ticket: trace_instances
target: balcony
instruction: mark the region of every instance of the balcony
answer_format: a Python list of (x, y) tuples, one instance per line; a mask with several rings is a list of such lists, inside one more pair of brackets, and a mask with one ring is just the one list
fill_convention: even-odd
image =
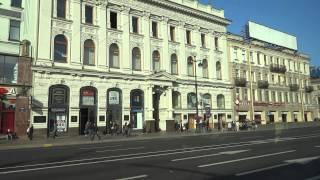
[(246, 78), (235, 78), (235, 86), (240, 87), (246, 87), (247, 83)]
[(275, 73), (279, 73), (283, 74), (286, 73), (287, 70), (285, 66), (284, 65), (272, 64), (270, 66), (270, 71)]
[(259, 80), (258, 83), (258, 88), (263, 89), (268, 89), (269, 85), (268, 81), (264, 80)]
[(305, 88), (305, 92), (308, 93), (310, 93), (314, 91), (314, 90), (313, 86), (306, 86)]
[(290, 84), (289, 87), (290, 87), (290, 91), (298, 91), (299, 89), (299, 85), (297, 84)]

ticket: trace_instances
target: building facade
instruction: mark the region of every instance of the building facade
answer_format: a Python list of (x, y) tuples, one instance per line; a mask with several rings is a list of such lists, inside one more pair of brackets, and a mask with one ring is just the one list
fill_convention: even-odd
[(320, 120), (319, 118), (320, 116), (320, 79), (318, 78), (311, 78), (311, 86), (313, 87), (311, 87), (313, 91), (312, 94), (312, 99), (313, 103), (317, 105), (317, 116), (315, 116), (316, 120)]
[(201, 4), (196, 0), (62, 0), (43, 0), (30, 2), (29, 10), (34, 13), (30, 22), (34, 20), (32, 29), (36, 32), (36, 36), (30, 38), (33, 45), (35, 43), (33, 67), (32, 111), (31, 118), (35, 128), (35, 133), (49, 134), (53, 127), (54, 120), (58, 121), (58, 131), (74, 134), (83, 134), (85, 125), (87, 121), (97, 122), (98, 126), (103, 129), (108, 127), (112, 121), (121, 127), (126, 123), (132, 122), (134, 129), (152, 132), (156, 130), (167, 130), (171, 128), (174, 121), (188, 124), (189, 128), (195, 128), (197, 105), (199, 110), (199, 119), (209, 119), (210, 126), (224, 122), (231, 121), (233, 117), (232, 86), (230, 78), (227, 57), (227, 47), (226, 26), (231, 22), (224, 17), (224, 11), (215, 9), (208, 5)]
[(0, 134), (5, 134), (9, 132), (15, 132), (19, 135), (24, 135), (30, 122), (30, 104), (31, 102), (30, 91), (32, 83), (30, 49), (30, 42), (24, 39), (26, 32), (26, 25), (24, 21), (26, 14), (24, 10), (26, 4), (20, 0), (0, 0), (0, 22), (1, 26), (0, 37), (0, 112)]
[(234, 84), (235, 88), (233, 94), (234, 111), (237, 120), (241, 121), (248, 120), (255, 121), (260, 124), (276, 123), (281, 122), (296, 122), (313, 121), (314, 117), (319, 115), (316, 112), (316, 106), (313, 102), (311, 94), (313, 90), (310, 83), (310, 76), (309, 65), (310, 61), (308, 56), (287, 48), (275, 46), (270, 46), (270, 44), (257, 40), (247, 41), (242, 37), (231, 33), (228, 37), (228, 57), (230, 64), (231, 72), (230, 76), (234, 79)]

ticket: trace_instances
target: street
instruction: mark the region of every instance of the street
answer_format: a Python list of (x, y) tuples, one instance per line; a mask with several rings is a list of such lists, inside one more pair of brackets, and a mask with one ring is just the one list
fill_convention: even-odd
[(5, 150), (0, 150), (0, 176), (2, 180), (25, 179), (67, 180), (74, 179), (80, 180), (95, 179), (273, 179), (300, 179), (311, 180), (320, 179), (320, 127), (309, 127), (284, 130), (252, 131), (239, 133), (207, 134), (195, 136), (187, 136), (141, 140), (136, 140), (121, 142), (104, 142), (95, 144), (73, 145)]

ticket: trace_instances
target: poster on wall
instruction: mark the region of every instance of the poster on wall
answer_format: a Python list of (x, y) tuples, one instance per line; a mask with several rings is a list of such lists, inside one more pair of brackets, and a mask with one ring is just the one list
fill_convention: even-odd
[(137, 115), (137, 129), (143, 129), (143, 125), (142, 112), (138, 112)]
[(56, 115), (57, 125), (57, 131), (60, 132), (66, 132), (67, 130), (67, 125), (66, 118), (65, 114), (58, 114)]
[(109, 94), (109, 99), (108, 100), (110, 105), (118, 105), (120, 102), (120, 97), (119, 99), (120, 96), (118, 91), (110, 91)]

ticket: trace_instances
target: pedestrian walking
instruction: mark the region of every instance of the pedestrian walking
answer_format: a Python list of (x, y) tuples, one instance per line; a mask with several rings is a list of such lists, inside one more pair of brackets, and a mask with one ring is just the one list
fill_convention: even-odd
[(30, 141), (31, 140), (33, 139), (33, 125), (31, 122), (30, 125), (27, 130), (27, 135)]
[(128, 133), (129, 129), (127, 122), (125, 122), (125, 125), (123, 127), (123, 135), (124, 135), (128, 137)]
[(91, 124), (92, 123), (88, 120), (85, 125), (85, 128), (84, 133), (86, 137), (89, 133), (89, 131)]
[(93, 141), (96, 135), (100, 141), (101, 137), (99, 133), (98, 127), (96, 123), (93, 123), (91, 127), (91, 131), (90, 135), (91, 133), (90, 137), (91, 141)]

